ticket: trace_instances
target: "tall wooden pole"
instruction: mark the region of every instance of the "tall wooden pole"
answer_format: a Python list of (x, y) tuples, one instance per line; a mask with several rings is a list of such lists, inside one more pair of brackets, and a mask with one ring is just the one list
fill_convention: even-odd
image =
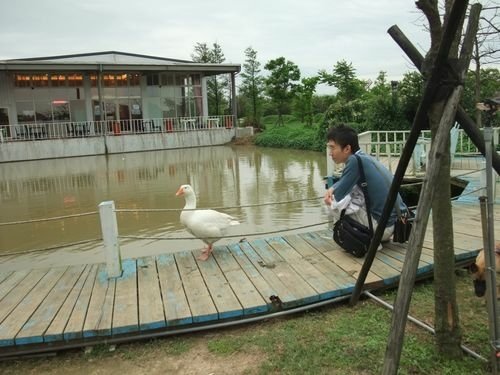
[(435, 190), (437, 187), (435, 182), (438, 177), (439, 169), (435, 165), (440, 163), (440, 159), (448, 146), (447, 140), (449, 133), (447, 123), (453, 120), (463, 87), (459, 85), (449, 98), (435, 138), (431, 146), (426, 177), (424, 180), (418, 204), (418, 208), (408, 246), (409, 250), (405, 258), (393, 312), (389, 338), (386, 350), (382, 375), (397, 374), (403, 343), (405, 327), (412, 293), (422, 249)]

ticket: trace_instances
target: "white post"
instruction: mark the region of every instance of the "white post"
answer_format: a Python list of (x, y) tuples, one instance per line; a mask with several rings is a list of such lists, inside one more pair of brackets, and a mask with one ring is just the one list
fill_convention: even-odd
[(105, 250), (108, 278), (119, 277), (122, 273), (120, 249), (118, 241), (118, 230), (114, 201), (106, 201), (99, 204), (99, 209), (102, 233)]

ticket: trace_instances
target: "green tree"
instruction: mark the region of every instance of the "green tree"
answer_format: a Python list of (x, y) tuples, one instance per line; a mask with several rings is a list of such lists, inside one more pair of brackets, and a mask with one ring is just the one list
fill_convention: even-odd
[(302, 122), (305, 122), (308, 127), (312, 126), (313, 122), (313, 98), (317, 85), (319, 81), (319, 77), (311, 77), (307, 78), (302, 78), (301, 83), (296, 86), (295, 108)]
[(353, 63), (348, 63), (344, 60), (341, 60), (335, 65), (331, 74), (322, 69), (319, 73), (320, 82), (336, 87), (338, 89), (337, 98), (345, 102), (349, 102), (360, 98), (366, 90), (366, 83), (356, 77), (356, 71), (352, 64)]
[(248, 125), (254, 126), (260, 129), (261, 126), (262, 98), (264, 79), (260, 74), (260, 63), (257, 59), (257, 52), (249, 46), (245, 51), (246, 60), (243, 66), (243, 72), (241, 73), (242, 81), (240, 88), (240, 93), (246, 99), (244, 100), (250, 108), (250, 113), (246, 116)]
[(366, 95), (366, 104), (364, 116), (367, 128), (375, 130), (395, 130), (404, 128), (404, 117), (402, 111), (401, 105), (397, 91), (398, 81), (387, 82), (386, 72), (380, 72), (373, 86)]
[(325, 113), (324, 121), (319, 132), (319, 137), (323, 137), (327, 128), (339, 122), (348, 123), (353, 126), (359, 131), (364, 130), (364, 111), (366, 104), (364, 98), (366, 91), (367, 83), (361, 80), (356, 77), (356, 72), (352, 64), (343, 60), (336, 63), (331, 74), (323, 70), (319, 72), (320, 82), (337, 88), (337, 92), (335, 100)]
[[(496, 1), (486, 1), (481, 12), (478, 31), (476, 35), (472, 60), (475, 65), (473, 72), (473, 78), (474, 96), (473, 100), (475, 104), (489, 97), (482, 96), (483, 92), (482, 86), (485, 81), (482, 76), (484, 66), (491, 64), (496, 64), (500, 59), (500, 46), (499, 42), (500, 28), (500, 2)], [(484, 113), (474, 107), (474, 112), (477, 126), (481, 127)], [(472, 86), (470, 82), (468, 86)], [(472, 117), (472, 112), (469, 113)]]
[(201, 43), (197, 42), (194, 48), (194, 52), (191, 55), (191, 57), (194, 62), (205, 63), (211, 63), (212, 61), (212, 52), (210, 48), (208, 47), (206, 43)]
[(300, 78), (300, 71), (297, 65), (290, 61), (286, 61), (284, 57), (280, 57), (269, 61), (264, 67), (265, 69), (270, 71), (270, 75), (264, 80), (266, 91), (275, 106), (278, 116), (277, 125), (283, 125), (283, 120), (282, 116), (286, 107), (288, 102), (294, 97), (294, 90), (296, 83)]
[(424, 84), (424, 80), (422, 76), (419, 72), (413, 71), (404, 74), (403, 78), (398, 85), (398, 96), (401, 103), (403, 116), (408, 124), (412, 123), (422, 96)]
[[(488, 68), (484, 69), (480, 69), (479, 75), (477, 71), (469, 71), (465, 80), (464, 95), (462, 100), (462, 104), (466, 112), (472, 117), (476, 114), (476, 103), (485, 99), (498, 96), (500, 92), (500, 70), (496, 68)], [(492, 126), (500, 126), (500, 114), (498, 114), (492, 118)], [(476, 115), (476, 122), (479, 127), (484, 122), (482, 116), (487, 116), (487, 114), (481, 111), (479, 117), (481, 120), (477, 122), (478, 118)], [(477, 77), (479, 77), (479, 82), (477, 81)], [(479, 93), (477, 93), (477, 89), (479, 89)]]
[[(217, 75), (212, 76), (207, 78), (207, 87), (208, 109), (209, 114), (214, 115), (218, 115), (226, 113), (231, 113), (230, 109), (231, 105), (230, 101), (227, 99), (230, 95), (229, 90), (229, 82), (227, 77), (221, 77)], [(198, 43), (195, 45), (193, 54), (191, 56), (194, 62), (219, 64), (225, 61), (225, 58), (221, 46), (217, 43), (213, 43), (212, 48), (208, 47), (207, 43)]]

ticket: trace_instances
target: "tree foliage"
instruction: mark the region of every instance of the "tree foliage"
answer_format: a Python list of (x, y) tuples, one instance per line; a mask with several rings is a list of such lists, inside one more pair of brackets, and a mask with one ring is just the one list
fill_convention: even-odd
[(371, 89), (366, 94), (366, 107), (364, 117), (365, 121), (371, 128), (381, 130), (395, 130), (408, 128), (408, 124), (405, 120), (402, 114), (401, 103), (397, 93), (398, 81), (387, 82), (386, 72), (380, 72)]
[(405, 73), (402, 79), (398, 84), (397, 93), (400, 103), (401, 116), (404, 118), (405, 122), (409, 125), (413, 122), (423, 91), (424, 85), (424, 80), (422, 76), (419, 72), (413, 71)]
[(244, 106), (249, 108), (246, 118), (247, 119), (246, 124), (260, 128), (261, 124), (262, 102), (264, 79), (260, 73), (260, 63), (257, 59), (257, 52), (252, 47), (248, 47), (245, 51), (246, 60), (243, 66), (243, 72), (241, 73), (242, 81), (240, 88), (240, 93), (243, 98), (241, 102)]
[(366, 83), (356, 77), (356, 71), (352, 65), (353, 64), (342, 60), (337, 62), (333, 69), (333, 73), (327, 73), (324, 69), (319, 72), (320, 81), (329, 85), (337, 88), (337, 98), (345, 102), (349, 102), (355, 100), (363, 95), (365, 91)]
[(292, 62), (287, 60), (283, 57), (281, 57), (268, 61), (264, 67), (264, 68), (270, 72), (269, 76), (265, 80), (266, 93), (271, 99), (275, 106), (278, 116), (278, 125), (283, 125), (283, 121), (282, 116), (288, 106), (289, 102), (293, 97), (295, 88), (300, 77), (300, 71), (297, 65)]
[[(227, 78), (215, 75), (207, 78), (208, 113), (211, 115), (217, 115), (231, 113), (229, 98), (230, 94), (229, 82)], [(205, 43), (198, 43), (195, 45), (193, 54), (191, 55), (193, 62), (206, 63), (214, 63), (219, 64), (225, 62), (225, 57), (221, 47), (218, 43), (213, 43), (212, 48), (211, 48)]]
[[(485, 90), (481, 89), (485, 81), (482, 76), (483, 68), (488, 65), (500, 62), (500, 25), (499, 21), (500, 15), (500, 3), (497, 1), (487, 1), (481, 12), (481, 16), (478, 31), (476, 35), (472, 60), (475, 65), (472, 76), (473, 80), (468, 80), (469, 93), (474, 92), (473, 101), (476, 103), (488, 97), (481, 96)], [(482, 126), (482, 120), (483, 112), (475, 108), (471, 113), (474, 113), (477, 126)], [(473, 91), (469, 91), (472, 87)]]
[(307, 126), (311, 127), (313, 123), (313, 97), (316, 90), (316, 87), (319, 81), (319, 77), (315, 76), (315, 77), (302, 78), (301, 83), (296, 86), (295, 108), (302, 122), (304, 122)]

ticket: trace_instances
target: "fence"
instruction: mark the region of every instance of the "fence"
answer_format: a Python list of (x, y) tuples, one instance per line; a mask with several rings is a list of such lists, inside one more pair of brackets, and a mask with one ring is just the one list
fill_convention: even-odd
[(235, 117), (231, 115), (224, 115), (220, 116), (209, 116), (139, 119), (115, 120), (68, 122), (63, 121), (46, 123), (44, 122), (26, 123), (0, 126), (0, 143), (4, 142), (20, 140), (35, 140), (90, 137), (94, 136), (111, 135), (140, 134), (203, 130), (223, 128), (232, 128), (235, 123)]
[[(399, 130), (397, 131), (369, 131), (359, 134), (359, 140), (360, 148), (366, 153), (371, 155), (379, 160), (383, 159), (384, 164), (393, 172), (393, 167), (395, 163), (400, 157), (410, 132)], [(416, 144), (407, 174), (415, 176), (424, 171), (431, 143), (431, 135), (429, 130), (421, 131), (421, 135)], [(450, 132), (451, 138), (451, 146), (450, 151), (452, 160), (458, 156), (480, 156), (481, 154), (477, 148), (463, 130), (453, 126)], [(493, 132), (494, 150), (499, 143), (500, 128), (494, 128)], [(332, 173), (340, 172), (344, 165), (333, 165), (330, 169)]]

